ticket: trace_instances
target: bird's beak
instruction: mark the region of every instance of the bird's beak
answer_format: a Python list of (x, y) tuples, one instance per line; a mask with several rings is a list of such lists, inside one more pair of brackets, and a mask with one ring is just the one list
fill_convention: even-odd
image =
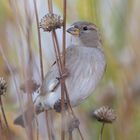
[(80, 30), (79, 29), (74, 27), (69, 27), (71, 28), (67, 29), (67, 32), (75, 36), (79, 36), (80, 34)]

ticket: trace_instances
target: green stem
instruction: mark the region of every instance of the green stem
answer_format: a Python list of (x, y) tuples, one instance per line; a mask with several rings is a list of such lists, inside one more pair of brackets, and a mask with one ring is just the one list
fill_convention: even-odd
[(99, 140), (104, 140), (102, 139), (103, 135), (103, 132), (105, 124), (106, 123), (103, 123), (100, 131), (100, 135)]

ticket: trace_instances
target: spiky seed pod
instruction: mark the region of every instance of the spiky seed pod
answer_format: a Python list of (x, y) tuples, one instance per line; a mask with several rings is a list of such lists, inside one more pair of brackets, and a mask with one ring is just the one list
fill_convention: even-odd
[(2, 76), (1, 78), (0, 76), (0, 95), (2, 95), (6, 92), (7, 88), (7, 83)]
[(114, 110), (107, 106), (104, 106), (100, 108), (95, 110), (93, 114), (94, 117), (99, 121), (105, 123), (113, 123), (116, 119), (117, 117), (114, 111)]
[(57, 15), (53, 13), (49, 13), (45, 15), (41, 20), (39, 27), (43, 29), (44, 31), (48, 31), (49, 32), (58, 28), (62, 28), (60, 27), (63, 26), (63, 21), (60, 16)]

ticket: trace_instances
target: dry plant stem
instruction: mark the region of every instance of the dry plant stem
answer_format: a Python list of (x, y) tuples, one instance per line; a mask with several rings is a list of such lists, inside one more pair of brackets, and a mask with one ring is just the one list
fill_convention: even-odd
[(67, 4), (67, 0), (63, 0), (63, 36), (62, 34), (63, 38), (63, 70), (65, 67), (65, 59), (66, 45), (66, 18), (67, 10), (66, 12), (67, 6), (66, 8)]
[(0, 140), (2, 140), (2, 135), (3, 137), (2, 133), (3, 135), (2, 129), (3, 131), (2, 126), (1, 115), (0, 117)]
[[(60, 56), (60, 52), (57, 38), (55, 31), (53, 31), (53, 37), (54, 47), (56, 58), (59, 58), (57, 59), (56, 60), (59, 70), (60, 76), (63, 74), (61, 72), (62, 64)], [(72, 115), (75, 117), (76, 117), (72, 108), (70, 102), (66, 87), (65, 82), (64, 84), (63, 82), (64, 86), (63, 90), (65, 91), (67, 100), (70, 108), (71, 110)], [(84, 140), (84, 139), (81, 132), (79, 126), (78, 129), (81, 139)], [(61, 137), (64, 138), (64, 135)], [(58, 50), (58, 54), (57, 56), (57, 52)], [(61, 81), (62, 83), (62, 80)]]
[[(9, 63), (7, 58), (6, 57), (2, 48), (1, 44), (0, 43), (0, 52), (4, 61), (10, 72), (13, 82), (15, 86), (16, 91), (19, 103), (22, 113), (23, 114), (24, 113), (22, 101), (20, 94), (19, 95), (20, 91), (18, 89), (17, 83), (13, 72), (11, 67)], [(25, 117), (23, 116), (24, 123), (26, 124)], [(26, 133), (27, 135), (27, 129), (25, 126)]]
[(37, 133), (36, 140), (39, 140), (39, 124), (38, 126), (37, 116), (35, 115), (36, 127), (37, 127), (36, 130), (37, 128), (36, 133)]
[[(65, 89), (64, 87), (65, 81), (63, 78), (60, 80), (61, 86), (61, 110), (62, 108), (61, 115), (61, 120), (64, 120), (60, 122), (62, 123), (61, 126), (61, 140), (64, 140), (65, 138), (65, 134), (64, 125), (65, 119), (64, 114), (65, 116), (64, 107), (64, 100), (65, 96), (64, 98), (65, 93), (64, 95)], [(60, 56), (61, 54), (60, 55), (60, 50), (57, 37), (56, 34), (56, 33), (57, 32), (53, 31), (54, 38), (56, 42), (56, 49), (58, 53), (58, 57), (60, 65), (59, 63), (60, 75), (61, 78), (63, 72), (64, 66), (62, 65), (62, 61)], [(56, 58), (57, 60), (57, 57)]]
[[(55, 55), (58, 68), (60, 76), (61, 78), (62, 74), (62, 61), (60, 56), (61, 54), (60, 55), (60, 50), (58, 41), (55, 30), (53, 30), (52, 35), (54, 47)], [(62, 120), (64, 120), (64, 81), (63, 77), (60, 81), (61, 85), (61, 101), (62, 115)], [(48, 2), (49, 12), (52, 13), (53, 12), (52, 1), (53, 0), (48, 0)], [(61, 133), (61, 139), (64, 140), (65, 138), (64, 126), (62, 123), (61, 128), (62, 126)]]
[(99, 140), (104, 140), (102, 138), (103, 136), (103, 132), (105, 124), (104, 122), (101, 127)]
[(53, 12), (52, 0), (48, 0), (48, 8), (50, 13), (54, 13)]
[(54, 130), (54, 123), (53, 122), (54, 118), (52, 113), (48, 114), (50, 115), (51, 129), (51, 134), (52, 140), (53, 140), (57, 139), (55, 138), (55, 134), (56, 132)]
[(42, 82), (44, 78), (43, 65), (42, 52), (41, 40), (41, 37), (39, 27), (39, 26), (38, 11), (37, 13), (38, 10), (37, 9), (36, 0), (33, 0), (34, 4), (35, 13), (36, 19), (37, 28), (38, 34), (38, 41), (39, 45), (38, 43), (39, 47), (39, 50), (40, 62), (41, 76)]
[[(61, 109), (62, 107), (61, 116), (61, 140), (64, 140), (65, 138), (65, 132), (64, 128), (65, 118), (64, 103), (65, 97), (65, 80), (66, 79), (62, 78), (61, 85)], [(65, 57), (66, 43), (66, 33), (65, 35), (66, 31), (66, 0), (63, 0), (63, 32), (62, 36), (63, 40), (63, 50), (62, 55), (63, 53), (62, 62), (62, 73), (64, 73), (65, 67)], [(63, 119), (64, 121), (64, 122), (62, 121)]]
[[(66, 45), (66, 14), (67, 14), (66, 10), (67, 6), (66, 8), (67, 4), (67, 0), (63, 0), (63, 52), (62, 67), (62, 74), (64, 72), (65, 68), (65, 59)], [(63, 90), (64, 90), (66, 94), (66, 98), (68, 102), (69, 106), (71, 110), (71, 114), (72, 113), (74, 117), (76, 117), (70, 103), (69, 97), (65, 83), (65, 80), (64, 82), (65, 79), (62, 79), (64, 83), (62, 84), (63, 88)], [(64, 97), (63, 99), (64, 95), (61, 95), (62, 103), (62, 108), (64, 108)], [(79, 127), (78, 126), (78, 130), (80, 134), (82, 140), (83, 140), (83, 137)], [(55, 33), (55, 38), (57, 42), (58, 45), (57, 37)], [(58, 48), (59, 54), (60, 52)]]
[[(66, 85), (63, 86), (65, 86), (66, 96), (68, 103), (71, 113), (75, 119), (76, 117), (77, 119), (76, 115), (75, 115), (70, 103), (69, 97), (66, 87)], [(84, 138), (78, 125), (78, 129), (77, 127), (79, 133), (82, 140), (84, 140)]]
[[(60, 76), (62, 75), (62, 65), (60, 56), (60, 52), (58, 42), (55, 31), (53, 31), (52, 36), (53, 40), (54, 48), (55, 53), (56, 61), (58, 68)], [(61, 121), (62, 122), (61, 127), (61, 140), (64, 140), (65, 138), (65, 136), (64, 125), (63, 125), (65, 117), (64, 119), (64, 117), (65, 113), (64, 115), (64, 98), (62, 103), (61, 101), (61, 103), (62, 107), (61, 105), (62, 109), (62, 118), (63, 122)], [(65, 83), (61, 83), (64, 81), (60, 80), (61, 84), (61, 90), (63, 93), (64, 89), (64, 85), (63, 87), (62, 84), (64, 84)], [(62, 104), (63, 102), (63, 106)], [(62, 97), (61, 98), (62, 100)]]
[(73, 140), (72, 136), (72, 132), (69, 132), (69, 140)]
[[(52, 37), (53, 41), (55, 54), (57, 66), (58, 66), (59, 74), (61, 78), (62, 75), (62, 64), (60, 55), (60, 51), (58, 42), (57, 38), (56, 33), (54, 30), (52, 33)], [(61, 140), (64, 140), (65, 139), (65, 135), (64, 128), (63, 129), (64, 125), (61, 125), (62, 129), (61, 130)], [(63, 100), (61, 96), (61, 100), (62, 102), (61, 103), (62, 107), (61, 105), (62, 109), (62, 116), (64, 116), (64, 97)], [(61, 93), (64, 92), (64, 86), (62, 85), (64, 85), (63, 81), (64, 83), (63, 79), (63, 77), (60, 81), (61, 85)], [(64, 117), (62, 117), (63, 122), (64, 121)]]
[(12, 3), (11, 0), (8, 0), (11, 7)]
[[(55, 31), (52, 32), (54, 40), (54, 41), (56, 45), (54, 46), (56, 50), (56, 54), (57, 58), (56, 59), (58, 58), (59, 61), (56, 61), (59, 63), (59, 67), (57, 68), (59, 68), (59, 72), (61, 75), (59, 76), (62, 76), (62, 63), (61, 56), (60, 49), (58, 41), (57, 36)], [(62, 77), (62, 79), (63, 79), (63, 78)]]
[(52, 140), (51, 136), (52, 136), (50, 125), (50, 121), (49, 123), (50, 119), (49, 121), (48, 111), (47, 110), (45, 111), (46, 121), (47, 126), (48, 136), (49, 140)]
[[(32, 57), (31, 42), (31, 35), (32, 31), (31, 33), (32, 29), (31, 31), (32, 27), (31, 29), (32, 25), (32, 21), (29, 9), (28, 2), (26, 1), (24, 1), (25, 15), (27, 19), (26, 22), (27, 20), (26, 25), (26, 33), (25, 35), (28, 48), (29, 59), (27, 60), (29, 61), (28, 64), (27, 68), (25, 72), (25, 77), (31, 79), (32, 77), (33, 70), (32, 67), (33, 69), (32, 64), (33, 64), (32, 61), (33, 58)], [(31, 89), (29, 87), (28, 89), (28, 84), (27, 87), (27, 95), (28, 99), (29, 107), (32, 106), (33, 106), (32, 93)], [(30, 139), (33, 140), (33, 127), (31, 122), (28, 126), (29, 126), (28, 129), (28, 134)], [(34, 112), (31, 111), (30, 114), (31, 112), (30, 116), (31, 115), (36, 112), (32, 111)]]
[(81, 139), (84, 140), (84, 138), (79, 127), (76, 129), (78, 129)]
[[(63, 63), (64, 63), (62, 66), (62, 61), (60, 56), (61, 54), (60, 55), (60, 50), (57, 37), (56, 34), (56, 33), (54, 30), (52, 33), (53, 42), (54, 46), (56, 61), (56, 63), (57, 63), (60, 76), (61, 76), (63, 71), (62, 71), (65, 65), (65, 44), (66, 44), (65, 40), (65, 36), (66, 20), (66, 0), (64, 3), (64, 9), (65, 13), (63, 18), (65, 18), (64, 20), (63, 35)], [(61, 82), (60, 80), (61, 84), (61, 88), (62, 87), (61, 91), (64, 93), (64, 92), (66, 93), (66, 97), (70, 108), (73, 115), (75, 118), (75, 115), (71, 106), (69, 98), (67, 91), (67, 90), (64, 79), (62, 78)], [(62, 104), (61, 109), (62, 107), (62, 112), (63, 112), (64, 104), (64, 95), (62, 95), (61, 98)], [(79, 127), (78, 126), (78, 130), (82, 140), (84, 140), (84, 139), (81, 132)], [(65, 138), (63, 128), (62, 129), (61, 136), (62, 140), (64, 140), (64, 136)], [(48, 4), (50, 3), (52, 4), (52, 1), (50, 0), (48, 0)], [(53, 5), (49, 5), (47, 5), (50, 7)], [(51, 13), (52, 13), (52, 11), (48, 11)], [(53, 8), (48, 8), (51, 9)], [(62, 114), (63, 117), (63, 113)]]
[(52, 127), (53, 123), (53, 117), (50, 115), (52, 115), (50, 111), (49, 115), (48, 112), (46, 117), (48, 118), (47, 126), (48, 124), (49, 128), (48, 132), (49, 136), (49, 139), (51, 140), (55, 140), (54, 132)]
[(2, 101), (2, 97), (0, 95), (0, 105), (2, 113), (3, 118), (4, 118), (5, 123), (8, 131), (11, 130), (9, 128), (8, 121), (7, 121), (4, 109)]
[[(64, 1), (64, 18), (63, 16), (64, 20), (63, 35), (63, 59), (62, 61), (60, 55), (60, 50), (57, 37), (56, 34), (56, 33), (54, 30), (52, 33), (53, 42), (54, 46), (56, 61), (57, 63), (60, 76), (62, 76), (63, 70), (64, 70), (65, 62), (65, 44), (66, 44), (65, 40), (65, 36), (66, 20), (66, 1)], [(60, 80), (61, 84), (61, 94), (62, 92), (61, 101), (62, 101), (61, 103), (62, 107), (61, 105), (62, 111), (62, 119), (65, 120), (63, 119), (64, 113), (63, 115), (64, 103), (64, 92), (66, 93), (66, 97), (68, 101), (69, 106), (74, 117), (75, 117), (74, 113), (70, 104), (70, 102), (66, 87), (64, 79), (62, 78), (61, 82)], [(48, 0), (49, 12), (52, 13), (52, 1), (50, 0)], [(64, 130), (62, 126), (61, 137), (61, 139), (64, 140), (65, 138), (65, 134), (63, 130)], [(78, 126), (78, 130), (80, 134), (82, 140), (84, 139), (80, 130)]]
[[(43, 65), (42, 52), (41, 39), (40, 30), (39, 29), (39, 25), (38, 12), (36, 2), (36, 0), (33, 0), (35, 13), (37, 28), (38, 36), (38, 40), (39, 52), (40, 62), (41, 76), (41, 81), (42, 83), (44, 78)], [(38, 128), (38, 124), (37, 117), (36, 117), (37, 131), (37, 140), (38, 140), (39, 131)], [(47, 121), (48, 121), (48, 120), (46, 117)], [(46, 113), (47, 115), (47, 112)]]
[[(48, 111), (45, 111), (46, 120), (46, 124), (48, 133), (48, 136), (49, 140), (50, 140), (54, 139), (52, 137), (52, 130), (49, 118), (48, 117)], [(53, 9), (52, 8), (52, 1), (50, 0), (48, 0), (48, 5), (49, 11), (50, 13)], [(38, 26), (39, 28), (39, 25)]]

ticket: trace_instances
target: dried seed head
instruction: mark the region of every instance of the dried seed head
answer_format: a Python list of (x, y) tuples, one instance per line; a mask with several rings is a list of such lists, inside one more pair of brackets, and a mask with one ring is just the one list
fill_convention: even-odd
[(68, 125), (68, 131), (71, 133), (74, 129), (79, 127), (80, 123), (80, 122), (77, 118), (73, 117), (75, 118), (69, 118)]
[(117, 119), (115, 118), (117, 118), (115, 113), (114, 110), (109, 107), (105, 106), (104, 106), (100, 108), (95, 110), (93, 114), (94, 117), (99, 121), (105, 123), (111, 123)]
[(52, 13), (49, 13), (45, 15), (41, 20), (39, 27), (43, 29), (44, 31), (48, 31), (49, 32), (58, 28), (61, 28), (62, 24), (63, 26), (63, 21), (60, 16), (57, 15)]
[(41, 85), (37, 84), (37, 82), (31, 79), (28, 80), (21, 85), (20, 88), (24, 93), (32, 93), (36, 91), (40, 86)]
[(2, 95), (6, 92), (7, 88), (7, 84), (5, 80), (4, 81), (3, 77), (0, 77), (0, 95)]

